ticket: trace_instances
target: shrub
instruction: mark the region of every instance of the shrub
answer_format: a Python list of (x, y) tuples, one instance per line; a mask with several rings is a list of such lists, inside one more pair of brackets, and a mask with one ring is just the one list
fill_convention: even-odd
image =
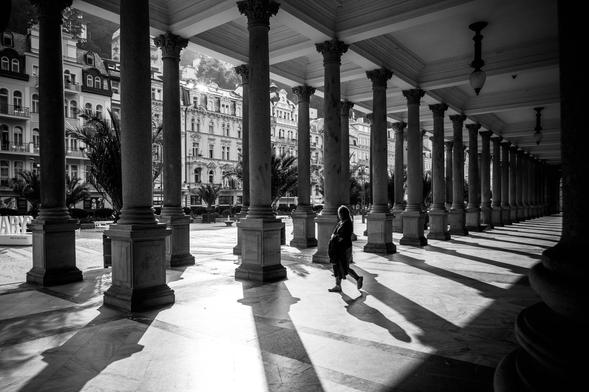
[(221, 211), (221, 216), (225, 217), (225, 218), (231, 215), (231, 210), (229, 209), (225, 209)]
[(9, 208), (0, 208), (0, 216), (14, 216), (23, 215), (18, 210)]
[(323, 205), (315, 205), (312, 207), (314, 212), (317, 213), (321, 212), (323, 208)]
[(70, 216), (74, 219), (80, 219), (80, 220), (88, 218), (90, 214), (90, 212), (83, 209), (76, 208), (72, 208), (68, 211), (70, 212)]
[(191, 214), (191, 208), (189, 207), (183, 207), (184, 214), (189, 215)]
[(95, 209), (93, 213), (94, 213), (94, 218), (97, 220), (110, 220), (114, 218), (113, 213), (114, 215), (114, 210), (110, 208), (102, 208), (98, 209)]
[(206, 213), (207, 212), (206, 207), (200, 206), (194, 206), (190, 208), (192, 214), (195, 215), (202, 215)]

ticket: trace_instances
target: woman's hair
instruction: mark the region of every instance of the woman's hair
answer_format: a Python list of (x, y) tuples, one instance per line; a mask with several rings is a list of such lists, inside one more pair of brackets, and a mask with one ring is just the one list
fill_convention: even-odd
[(348, 208), (344, 205), (342, 205), (338, 208), (337, 213), (338, 211), (338, 216), (340, 216), (342, 220), (350, 219), (350, 212)]

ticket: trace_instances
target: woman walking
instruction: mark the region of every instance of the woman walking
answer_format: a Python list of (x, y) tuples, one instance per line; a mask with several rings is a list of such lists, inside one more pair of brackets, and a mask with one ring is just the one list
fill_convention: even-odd
[(353, 224), (350, 215), (349, 209), (342, 204), (338, 209), (338, 215), (339, 221), (333, 231), (329, 244), (329, 253), (330, 261), (333, 265), (333, 269), (336, 282), (335, 286), (327, 291), (332, 292), (341, 292), (341, 281), (349, 274), (356, 280), (358, 291), (362, 288), (364, 278), (360, 276), (352, 269), (349, 266), (352, 255), (352, 242)]

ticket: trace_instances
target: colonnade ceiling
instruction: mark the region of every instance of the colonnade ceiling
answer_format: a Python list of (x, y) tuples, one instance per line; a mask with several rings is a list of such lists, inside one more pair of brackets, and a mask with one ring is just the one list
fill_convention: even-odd
[[(317, 88), (320, 96), (323, 83), (323, 58), (315, 49), (315, 44), (336, 37), (350, 46), (342, 57), (341, 76), (342, 98), (354, 103), (356, 109), (366, 112), (372, 111), (372, 86), (365, 73), (369, 70), (384, 67), (393, 71), (393, 78), (388, 82), (387, 109), (390, 120), (404, 120), (406, 116), (406, 102), (401, 90), (419, 87), (427, 91), (421, 106), (422, 129), (432, 129), (432, 118), (428, 104), (446, 102), (450, 108), (446, 114), (465, 113), (468, 118), (467, 122), (479, 122), (485, 128), (550, 163), (560, 163), (560, 131), (557, 9), (555, 0), (318, 0), (275, 0), (281, 5), (277, 15), (271, 17), (269, 38), (271, 77), (290, 86), (307, 84)], [(248, 62), (247, 18), (239, 13), (235, 0), (151, 0), (151, 28), (154, 34), (169, 31), (189, 39), (194, 49), (235, 64)], [(468, 83), (474, 51), (473, 33), (468, 26), (477, 21), (489, 22), (482, 32), (482, 56), (487, 79), (478, 97)], [(74, 6), (85, 11), (118, 22), (118, 0), (74, 0)], [(536, 122), (534, 107), (542, 107), (542, 142), (537, 146), (533, 135)], [(452, 123), (446, 119), (446, 139), (452, 138)]]

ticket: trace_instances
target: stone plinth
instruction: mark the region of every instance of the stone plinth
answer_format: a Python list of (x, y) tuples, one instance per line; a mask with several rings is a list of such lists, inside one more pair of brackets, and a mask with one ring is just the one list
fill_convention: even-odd
[(512, 223), (511, 218), (511, 209), (508, 207), (502, 207), (501, 210), (501, 220), (503, 225), (509, 225)]
[(449, 240), (451, 237), (450, 233), (448, 229), (448, 213), (443, 210), (433, 210), (429, 212), (429, 219), (430, 231), (427, 236), (427, 239), (445, 240)]
[(70, 220), (63, 222), (55, 222), (51, 221), (47, 222), (33, 221), (30, 225), (33, 237), (33, 268), (28, 272), (26, 277), (27, 283), (38, 284), (44, 286), (49, 286), (65, 284), (82, 280), (82, 272), (75, 266), (75, 231), (79, 226), (77, 220)]
[(465, 216), (465, 223), (467, 231), (476, 231), (474, 232), (482, 231), (483, 228), (480, 223), (481, 221), (481, 212), (480, 208), (467, 208)]
[(401, 245), (422, 246), (427, 245), (427, 240), (424, 235), (425, 214), (421, 212), (417, 211), (406, 211), (403, 215), (403, 236), (399, 242)]
[(372, 213), (372, 212), (367, 215), (367, 234), (368, 238), (367, 243), (364, 247), (363, 251), (369, 253), (390, 254), (396, 252), (396, 247), (392, 241), (392, 229), (393, 215), (390, 213)]
[(394, 233), (403, 233), (403, 214), (405, 210), (403, 209), (393, 208), (392, 212), (393, 216), (392, 229)]
[(235, 279), (248, 280), (260, 282), (273, 282), (285, 279), (287, 275), (286, 270), (281, 264), (280, 253), (280, 235), (283, 224), (282, 220), (265, 218), (265, 219), (251, 217), (238, 223), (238, 227), (242, 229), (242, 259), (241, 264), (235, 271)]
[(480, 210), (481, 210), (481, 218), (482, 224), (489, 226), (487, 227), (491, 227), (493, 226), (492, 215), (492, 207), (487, 206), (483, 206)]
[(450, 226), (450, 235), (468, 235), (468, 231), (466, 228), (466, 218), (464, 210), (457, 210), (451, 209), (448, 215), (448, 222)]
[(315, 219), (316, 215), (310, 208), (309, 211), (299, 211), (295, 210), (291, 215), (293, 223), (293, 238), (290, 243), (290, 246), (301, 248), (317, 247), (317, 240), (315, 237)]
[(173, 267), (191, 265), (195, 264), (194, 256), (191, 255), (190, 250), (190, 217), (185, 215), (180, 215), (176, 216), (164, 216), (160, 217), (160, 222), (166, 224), (169, 229), (171, 229), (172, 234), (166, 238), (166, 265)]
[(121, 224), (111, 225), (106, 234), (111, 238), (112, 258), (112, 286), (104, 293), (104, 304), (113, 307), (126, 311), (140, 311), (146, 309), (165, 306), (174, 303), (175, 298), (174, 293), (167, 285), (165, 268), (166, 238), (171, 234), (171, 230), (166, 228), (165, 224)]
[(317, 250), (313, 256), (312, 261), (315, 263), (329, 263), (328, 248), (328, 243), (332, 233), (338, 221), (337, 215), (330, 214), (326, 215), (321, 214), (316, 217), (315, 221), (317, 225), (317, 231), (318, 235), (317, 242)]
[(493, 207), (491, 211), (491, 221), (493, 226), (503, 226), (503, 219), (502, 221), (503, 215), (502, 216), (503, 210), (501, 207)]

